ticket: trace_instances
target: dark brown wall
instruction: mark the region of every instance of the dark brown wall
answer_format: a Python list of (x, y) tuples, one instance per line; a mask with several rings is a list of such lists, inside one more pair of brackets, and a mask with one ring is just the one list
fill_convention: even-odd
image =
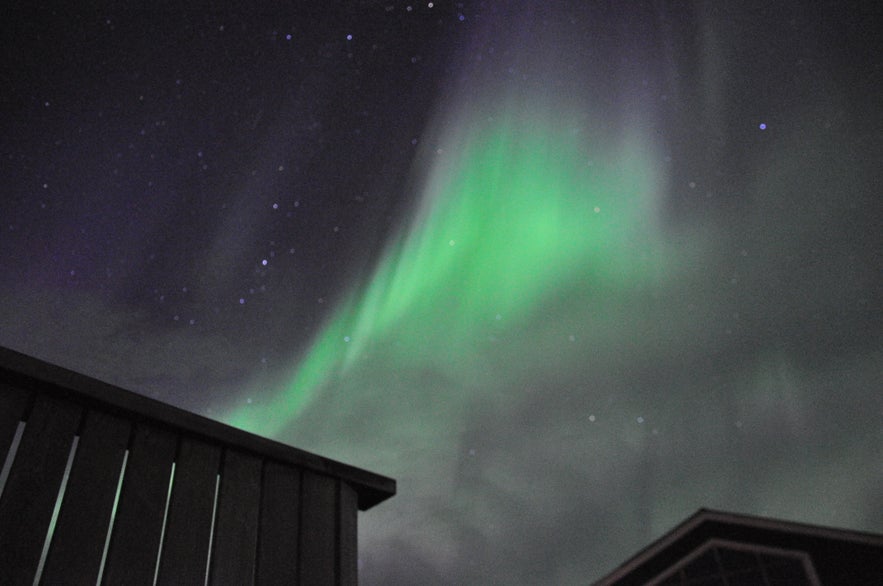
[[(198, 425), (181, 425), (181, 412), (151, 401), (146, 414), (140, 397), (129, 405), (130, 394), (99, 383), (85, 395), (77, 387), (92, 380), (74, 375), (76, 385), (62, 385), (17, 369), (0, 368), (0, 463), (14, 456), (0, 495), (0, 563), (4, 584), (32, 584), (42, 560), (41, 584), (95, 584), (101, 571), (105, 584), (152, 584), (156, 571), (160, 584), (204, 584), (207, 570), (210, 584), (287, 584), (348, 585), (357, 583), (356, 515), (360, 505), (382, 495), (388, 479), (291, 448), (286, 447), (198, 417)], [(368, 487), (358, 482), (360, 476), (374, 483)], [(50, 525), (58, 503), (57, 522)], [(48, 554), (42, 556), (48, 538)], [(173, 415), (163, 418), (165, 408)]]

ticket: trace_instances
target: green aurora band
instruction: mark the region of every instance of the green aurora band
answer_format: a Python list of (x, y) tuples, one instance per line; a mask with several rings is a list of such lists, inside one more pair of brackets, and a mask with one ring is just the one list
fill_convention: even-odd
[(368, 283), (343, 303), (316, 338), (283, 389), (269, 399), (238, 407), (222, 419), (235, 426), (268, 436), (276, 436), (308, 408), (322, 390), (349, 376), (363, 377), (368, 363), (373, 374), (439, 368), (472, 389), (487, 383), (499, 388), (499, 373), (489, 374), (488, 361), (528, 367), (580, 358), (560, 349), (575, 338), (555, 329), (556, 340), (543, 340), (539, 332), (526, 333), (524, 328), (543, 320), (548, 306), (574, 300), (580, 306), (614, 298), (665, 271), (655, 221), (655, 195), (658, 183), (648, 150), (637, 141), (623, 141), (611, 156), (592, 153), (574, 132), (542, 116), (512, 115), (469, 127), (469, 137), (448, 142), (449, 147), (435, 153), (421, 201), (405, 231), (387, 248)]

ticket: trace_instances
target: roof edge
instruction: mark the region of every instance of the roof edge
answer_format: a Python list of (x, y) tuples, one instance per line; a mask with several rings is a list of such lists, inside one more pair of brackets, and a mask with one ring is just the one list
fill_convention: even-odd
[(339, 478), (352, 486), (358, 495), (358, 508), (365, 511), (396, 494), (396, 480), (266, 438), (119, 387), (5, 347), (0, 346), (0, 382), (20, 385), (26, 389), (75, 400), (79, 403), (113, 412), (137, 421), (147, 421), (155, 425), (174, 428), (188, 434), (300, 467), (314, 472)]
[(811, 524), (705, 508), (701, 508), (689, 517), (639, 551), (596, 582), (594, 586), (606, 586), (614, 584), (704, 523), (713, 522), (766, 530), (785, 531), (800, 535), (845, 541), (883, 547), (883, 535), (869, 532), (829, 527)]

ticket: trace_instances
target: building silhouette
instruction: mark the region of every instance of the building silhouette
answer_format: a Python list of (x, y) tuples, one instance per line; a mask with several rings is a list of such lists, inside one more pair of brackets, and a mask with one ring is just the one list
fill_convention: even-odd
[(860, 532), (701, 509), (665, 535), (636, 554), (598, 582), (597, 586), (883, 586), (883, 535)]
[(357, 583), (357, 511), (370, 508), (395, 494), (394, 480), (248, 433), (1, 347), (0, 352), (0, 583), (13, 586), (39, 584), (226, 584), (237, 586), (254, 584), (353, 585)]

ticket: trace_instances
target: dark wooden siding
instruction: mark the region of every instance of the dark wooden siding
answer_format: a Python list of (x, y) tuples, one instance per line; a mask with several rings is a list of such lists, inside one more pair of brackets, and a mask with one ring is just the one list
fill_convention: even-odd
[(95, 584), (100, 574), (104, 584), (152, 584), (156, 575), (159, 584), (260, 584), (349, 585), (357, 582), (356, 513), (395, 493), (393, 480), (260, 438), (0, 348), (0, 464), (6, 462), (8, 476), (0, 481), (0, 558), (4, 584), (30, 586), (38, 575), (42, 584)]

